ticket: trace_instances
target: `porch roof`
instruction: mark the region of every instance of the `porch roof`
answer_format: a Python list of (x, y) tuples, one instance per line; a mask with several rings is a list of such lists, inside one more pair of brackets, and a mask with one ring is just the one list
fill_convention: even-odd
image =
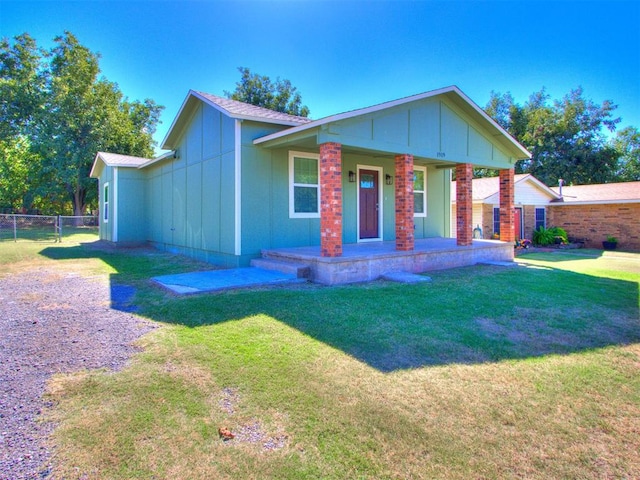
[[(320, 144), (333, 141), (352, 148), (376, 151), (392, 154), (404, 153), (445, 163), (469, 163), (469, 156), (476, 160), (471, 162), (479, 165), (483, 162), (491, 164), (498, 168), (507, 168), (513, 165), (516, 160), (530, 158), (531, 154), (455, 85), (380, 104), (327, 117), (255, 139), (253, 143), (268, 148), (290, 147), (315, 148)], [(500, 160), (496, 162), (482, 158), (475, 152), (467, 152), (463, 155), (446, 155), (442, 135), (430, 144), (409, 138), (413, 128), (422, 132), (430, 125), (417, 125), (418, 120), (412, 118), (410, 112), (404, 117), (398, 113), (423, 103), (430, 100), (440, 100), (460, 119), (451, 121), (454, 126), (448, 125), (451, 130), (455, 128), (471, 130), (481, 142), (486, 142), (479, 147), (486, 149), (486, 144), (497, 146), (501, 152)], [(384, 121), (383, 127), (390, 131), (403, 129), (401, 138), (396, 138), (386, 131), (376, 138), (376, 121)], [(354, 127), (359, 119), (365, 121), (365, 116), (372, 121), (371, 129)], [(443, 122), (443, 107), (439, 106), (440, 110), (429, 117), (427, 121), (437, 120)], [(417, 123), (412, 127), (411, 122)]]

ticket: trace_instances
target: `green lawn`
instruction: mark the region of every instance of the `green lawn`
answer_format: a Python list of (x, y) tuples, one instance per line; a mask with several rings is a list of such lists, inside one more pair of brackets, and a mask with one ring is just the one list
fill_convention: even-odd
[[(140, 314), (166, 325), (141, 339), (144, 349), (126, 370), (117, 373), (87, 372), (54, 378), (49, 395), (56, 405), (48, 415), (59, 424), (54, 437), (58, 478), (207, 478), (460, 478), (640, 478), (640, 254), (539, 253), (520, 256), (516, 268), (477, 266), (432, 273), (431, 283), (408, 286), (384, 282), (338, 287), (304, 285), (182, 297), (166, 293), (148, 282), (149, 276), (199, 269), (203, 265), (168, 255), (143, 251), (103, 251), (69, 243), (20, 254), (6, 252), (21, 245), (0, 245), (0, 263), (10, 272), (45, 263), (108, 276), (113, 283), (134, 286)], [(237, 437), (226, 443), (218, 436), (218, 427), (228, 427)]]

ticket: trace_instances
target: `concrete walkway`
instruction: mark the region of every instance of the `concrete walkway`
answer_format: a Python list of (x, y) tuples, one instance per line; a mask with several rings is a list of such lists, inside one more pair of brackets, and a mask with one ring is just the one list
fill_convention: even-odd
[(247, 268), (225, 269), (159, 276), (151, 279), (165, 288), (177, 294), (192, 294), (217, 291), (277, 284), (305, 282), (307, 279), (300, 279), (293, 275), (265, 269), (252, 267)]

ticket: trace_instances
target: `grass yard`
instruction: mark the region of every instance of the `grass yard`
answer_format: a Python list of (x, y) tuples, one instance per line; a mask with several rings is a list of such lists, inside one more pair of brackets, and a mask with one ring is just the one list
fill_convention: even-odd
[[(182, 297), (169, 294), (148, 282), (150, 276), (200, 269), (202, 264), (165, 254), (142, 251), (103, 251), (69, 242), (57, 245), (0, 244), (0, 266), (9, 273), (47, 263), (90, 276), (106, 275), (113, 284), (135, 286), (138, 313), (166, 325), (141, 339), (143, 350), (123, 372), (92, 371), (53, 378), (48, 395), (55, 405), (47, 416), (58, 424), (54, 439), (57, 478), (136, 479), (303, 479), (341, 479), (640, 478), (640, 254), (584, 252), (526, 254), (518, 258), (518, 268), (477, 266), (430, 273), (432, 283), (407, 286), (385, 282), (327, 288), (309, 284)], [(231, 429), (236, 438), (225, 442), (218, 435), (219, 426)]]

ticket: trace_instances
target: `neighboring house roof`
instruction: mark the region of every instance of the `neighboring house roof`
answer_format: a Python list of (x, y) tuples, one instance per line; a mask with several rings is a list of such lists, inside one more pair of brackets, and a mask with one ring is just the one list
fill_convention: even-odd
[[(562, 186), (562, 197), (552, 203), (556, 205), (564, 204), (568, 205), (575, 204), (594, 204), (617, 203), (640, 203), (640, 181), (632, 182), (568, 186)], [(559, 187), (554, 187), (551, 189), (559, 195), (560, 191)]]
[(284, 113), (238, 101), (229, 99), (206, 93), (193, 90), (190, 90), (167, 133), (162, 143), (162, 148), (170, 149), (175, 148), (174, 144), (188, 115), (182, 115), (194, 109), (196, 101), (201, 101), (209, 105), (215, 109), (234, 119), (245, 120), (249, 120), (288, 126), (296, 126), (303, 125), (312, 121), (311, 119), (304, 117), (291, 115)]
[(456, 86), (447, 87), (407, 97), (352, 111), (330, 116), (295, 127), (271, 134), (254, 140), (253, 144), (260, 144), (265, 143), (312, 129), (334, 122), (373, 113), (405, 104), (443, 95), (457, 100), (459, 105), (475, 120), (488, 126), (494, 131), (494, 135), (503, 137), (519, 159), (531, 158), (531, 154), (521, 145), (505, 130)]
[[(496, 177), (491, 177), (477, 178), (472, 180), (472, 198), (474, 202), (481, 202), (499, 193), (500, 180), (497, 175)], [(554, 201), (560, 198), (558, 194), (543, 183), (531, 174), (519, 174), (514, 176), (514, 189), (519, 184), (523, 184), (527, 182), (532, 183), (550, 197)], [(456, 194), (457, 190), (455, 181), (453, 181), (451, 187), (451, 201), (456, 203)]]

